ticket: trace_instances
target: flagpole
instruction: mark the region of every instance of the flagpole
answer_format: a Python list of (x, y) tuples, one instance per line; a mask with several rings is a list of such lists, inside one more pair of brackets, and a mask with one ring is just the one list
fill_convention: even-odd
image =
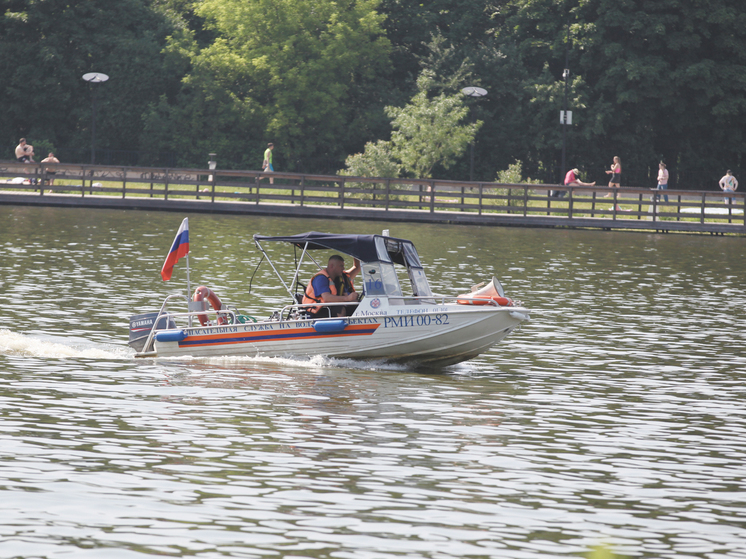
[[(191, 299), (190, 272), (189, 261), (189, 256), (187, 252), (186, 257), (187, 279), (187, 301), (189, 302)], [(191, 314), (188, 318), (188, 322), (190, 329), (192, 326), (192, 318)]]

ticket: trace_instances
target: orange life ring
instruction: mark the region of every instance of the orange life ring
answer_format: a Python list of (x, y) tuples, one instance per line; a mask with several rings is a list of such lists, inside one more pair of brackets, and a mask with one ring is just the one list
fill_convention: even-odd
[[(199, 286), (195, 291), (193, 298), (194, 303), (207, 299), (210, 303), (214, 310), (218, 311), (222, 310), (222, 303), (216, 294), (212, 290), (205, 286)], [(209, 322), (207, 315), (203, 314), (198, 316), (198, 320), (202, 326), (207, 326)], [(217, 318), (218, 325), (228, 324), (225, 315), (218, 314), (218, 320)]]
[(482, 295), (475, 295), (469, 294), (467, 295), (463, 295), (457, 299), (457, 304), (468, 305), (487, 305), (493, 302), (500, 306), (513, 306), (513, 301), (505, 297)]

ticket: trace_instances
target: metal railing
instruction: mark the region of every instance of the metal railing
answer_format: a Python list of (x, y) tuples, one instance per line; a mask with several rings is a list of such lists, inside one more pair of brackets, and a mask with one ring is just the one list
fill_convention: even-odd
[[(616, 227), (710, 231), (715, 229), (700, 226), (707, 224), (725, 225), (716, 230), (740, 232), (746, 231), (746, 198), (742, 192), (663, 190), (638, 187), (609, 188), (605, 186), (584, 187), (543, 184), (512, 184), (395, 178), (375, 178), (252, 171), (108, 166), (102, 165), (28, 164), (0, 161), (0, 191), (28, 194), (108, 198), (135, 201), (143, 198), (231, 204), (232, 211), (252, 212), (250, 206), (295, 208), (296, 215), (313, 215), (315, 208), (326, 207), (373, 219), (391, 219), (396, 213), (407, 212), (430, 214), (433, 221), (474, 222), (474, 217), (487, 218), (501, 216), (501, 223), (546, 226), (608, 227), (607, 222)], [(733, 205), (723, 202), (733, 198)], [(563, 196), (552, 196), (558, 192), (564, 192)]]

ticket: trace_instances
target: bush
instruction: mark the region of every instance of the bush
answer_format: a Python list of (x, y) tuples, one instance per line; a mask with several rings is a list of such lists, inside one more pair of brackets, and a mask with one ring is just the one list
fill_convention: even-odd
[[(393, 178), (398, 178), (402, 167), (393, 158), (390, 142), (380, 140), (376, 143), (368, 142), (365, 146), (364, 152), (348, 156), (345, 162), (346, 168), (337, 172), (339, 176), (347, 176)], [(363, 194), (362, 198), (369, 198), (375, 189), (385, 189), (385, 183), (359, 182), (348, 181), (346, 185), (366, 191), (371, 191)]]

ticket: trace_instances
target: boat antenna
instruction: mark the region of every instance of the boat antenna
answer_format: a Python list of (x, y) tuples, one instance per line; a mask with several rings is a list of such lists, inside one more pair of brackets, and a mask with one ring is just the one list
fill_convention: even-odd
[(251, 294), (251, 289), (254, 277), (265, 257), (265, 254), (263, 253), (259, 263), (257, 265), (250, 279), (249, 285), (248, 294)]

